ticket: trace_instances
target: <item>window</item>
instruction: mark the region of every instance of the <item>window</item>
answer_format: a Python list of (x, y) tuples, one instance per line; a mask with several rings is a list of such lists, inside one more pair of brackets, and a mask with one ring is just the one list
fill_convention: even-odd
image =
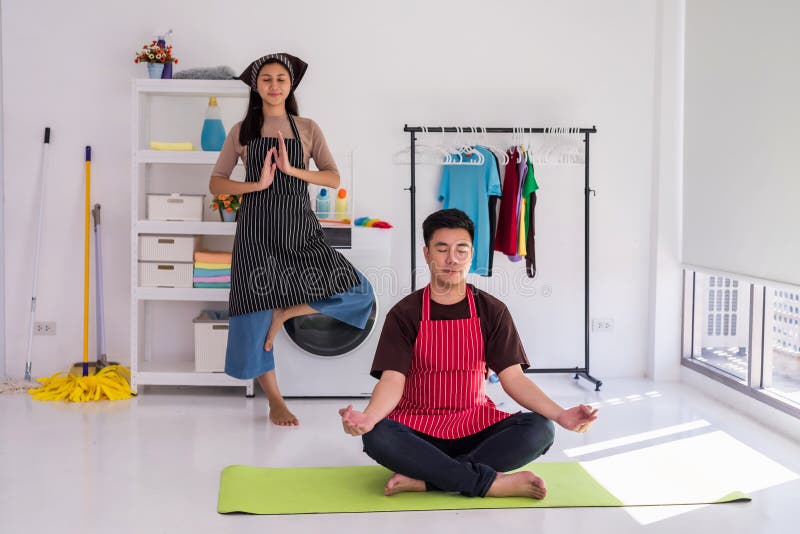
[(689, 357), (727, 374), (743, 383), (747, 382), (748, 347), (750, 343), (747, 326), (739, 323), (746, 320), (746, 314), (740, 313), (739, 304), (747, 306), (746, 300), (738, 297), (740, 281), (726, 277), (697, 273), (694, 280), (700, 295), (705, 295), (701, 302), (706, 308), (702, 310), (695, 310), (697, 318), (703, 319), (706, 324), (695, 324), (696, 331), (704, 334), (694, 340)]
[(704, 374), (796, 416), (800, 418), (800, 287), (778, 286), (774, 284), (753, 282), (726, 275), (686, 270), (684, 276), (684, 295), (683, 364)]
[(765, 387), (779, 396), (800, 404), (800, 288), (794, 291), (767, 286), (767, 301), (766, 306), (768, 311), (765, 323), (765, 343), (764, 366), (765, 370), (764, 383)]

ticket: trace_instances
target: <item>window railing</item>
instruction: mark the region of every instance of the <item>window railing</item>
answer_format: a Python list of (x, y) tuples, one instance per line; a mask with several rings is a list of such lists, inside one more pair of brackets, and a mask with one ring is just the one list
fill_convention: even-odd
[(683, 345), (682, 364), (744, 393), (800, 418), (800, 288), (757, 281), (722, 273), (696, 270), (684, 270)]

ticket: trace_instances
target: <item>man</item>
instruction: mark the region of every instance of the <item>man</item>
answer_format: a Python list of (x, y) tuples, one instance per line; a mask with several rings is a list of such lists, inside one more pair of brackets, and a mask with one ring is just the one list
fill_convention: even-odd
[[(446, 209), (433, 213), (423, 223), (425, 246), (423, 250), (431, 275), (431, 284), (401, 300), (387, 315), (370, 374), (379, 379), (367, 408), (362, 413), (350, 406), (339, 410), (345, 432), (354, 436), (362, 435), (365, 452), (380, 464), (395, 472), (383, 489), (386, 496), (407, 491), (455, 491), (470, 496), (525, 496), (541, 500), (546, 494), (545, 482), (529, 470), (511, 474), (504, 473), (525, 465), (546, 452), (554, 441), (554, 421), (570, 431), (585, 432), (597, 418), (597, 411), (583, 404), (564, 410), (523, 374), (528, 362), (512, 320), (504, 303), (466, 283), (466, 274), (472, 261), (474, 228), (472, 221), (459, 209)], [(530, 412), (510, 414), (498, 410), (485, 393), (485, 379), (489, 368), (496, 373), (509, 396)]]

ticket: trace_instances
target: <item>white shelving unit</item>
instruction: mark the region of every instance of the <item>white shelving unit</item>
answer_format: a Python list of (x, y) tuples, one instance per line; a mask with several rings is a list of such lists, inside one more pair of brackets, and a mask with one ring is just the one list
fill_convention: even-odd
[(219, 152), (187, 151), (159, 151), (149, 150), (151, 135), (159, 133), (151, 131), (153, 107), (158, 103), (163, 109), (165, 99), (192, 97), (196, 100), (211, 96), (247, 99), (248, 88), (238, 80), (220, 81), (190, 80), (160, 80), (138, 79), (133, 82), (131, 229), (131, 385), (134, 392), (144, 385), (227, 386), (245, 387), (248, 396), (253, 396), (253, 380), (237, 380), (223, 373), (195, 372), (192, 355), (176, 354), (161, 360), (153, 354), (153, 345), (159, 341), (153, 339), (152, 307), (164, 302), (202, 302), (219, 304), (228, 300), (229, 289), (139, 287), (139, 236), (145, 234), (168, 235), (234, 236), (236, 224), (211, 221), (194, 222), (146, 221), (145, 202), (148, 181), (154, 167), (197, 165), (208, 166), (207, 178), (218, 157)]

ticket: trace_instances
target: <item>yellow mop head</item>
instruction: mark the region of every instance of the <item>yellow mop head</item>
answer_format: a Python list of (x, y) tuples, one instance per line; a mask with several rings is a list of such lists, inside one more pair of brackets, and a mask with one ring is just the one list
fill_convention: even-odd
[(120, 400), (132, 397), (129, 381), (130, 373), (128, 369), (120, 365), (110, 365), (91, 376), (78, 376), (62, 372), (56, 373), (48, 378), (40, 378), (36, 380), (42, 384), (40, 388), (28, 390), (35, 400), (49, 401), (54, 400), (64, 400), (74, 402), (83, 402), (101, 400)]

